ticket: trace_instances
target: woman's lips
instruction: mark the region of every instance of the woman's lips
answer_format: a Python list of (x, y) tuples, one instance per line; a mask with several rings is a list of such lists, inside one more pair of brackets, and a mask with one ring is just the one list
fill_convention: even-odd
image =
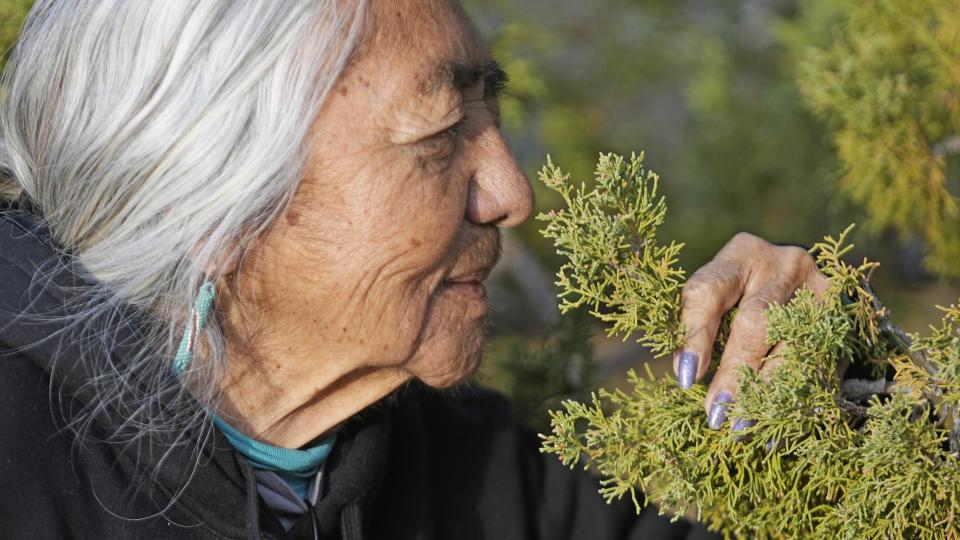
[(478, 280), (463, 281), (459, 280), (449, 280), (444, 283), (445, 288), (450, 291), (464, 296), (473, 299), (481, 300), (486, 298), (486, 289), (483, 283)]
[(486, 298), (486, 289), (483, 283), (489, 273), (489, 269), (484, 269), (461, 277), (453, 278), (444, 281), (444, 287), (452, 292), (462, 295), (468, 298), (482, 300)]

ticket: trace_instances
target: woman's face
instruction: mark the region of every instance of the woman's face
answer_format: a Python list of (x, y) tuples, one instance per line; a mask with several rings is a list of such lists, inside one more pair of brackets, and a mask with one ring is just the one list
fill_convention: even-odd
[[(371, 2), (371, 32), (358, 56), (338, 82), (314, 125), (306, 172), (294, 200), (273, 229), (254, 250), (244, 268), (250, 270), (244, 295), (261, 315), (258, 325), (270, 331), (259, 334), (274, 347), (288, 346), (291, 358), (311, 357), (313, 362), (334, 361), (371, 369), (393, 366), (434, 386), (450, 386), (473, 372), (481, 355), (487, 306), (482, 282), (499, 255), (499, 226), (514, 226), (528, 219), (533, 205), (531, 188), (500, 134), (497, 95), (502, 76), (457, 4), (444, 0)], [(298, 371), (309, 377), (308, 360)]]

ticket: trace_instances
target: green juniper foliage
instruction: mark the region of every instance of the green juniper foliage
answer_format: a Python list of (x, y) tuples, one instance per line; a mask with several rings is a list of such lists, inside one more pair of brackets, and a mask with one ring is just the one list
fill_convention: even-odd
[(960, 277), (960, 199), (956, 191), (960, 159), (960, 0), (806, 0), (802, 5), (811, 12), (828, 10), (833, 13), (832, 39), (822, 46), (804, 46), (798, 69), (799, 87), (809, 108), (832, 124), (834, 142), (842, 168), (841, 191), (868, 209), (872, 229), (890, 227), (902, 233), (911, 233), (925, 240), (927, 251), (924, 263), (931, 272), (948, 277)]
[(643, 156), (633, 156), (629, 162), (617, 155), (601, 155), (596, 174), (597, 189), (588, 190), (585, 184), (575, 188), (549, 158), (541, 177), (546, 185), (561, 195), (567, 207), (537, 217), (548, 222), (543, 235), (554, 240), (558, 253), (569, 259), (558, 272), (562, 313), (583, 306), (589, 306), (592, 312), (603, 321), (612, 323), (608, 334), (623, 334), (626, 338), (639, 330), (639, 341), (660, 355), (678, 348), (682, 338), (677, 306), (684, 273), (676, 264), (682, 244), (659, 245), (655, 237), (656, 229), (664, 222), (666, 211), (664, 199), (657, 194), (659, 179), (657, 175), (642, 168)]
[[(905, 335), (890, 324), (886, 310), (872, 294), (867, 281), (876, 263), (847, 264), (849, 229), (836, 238), (828, 237), (811, 250), (831, 284), (823, 299), (802, 288), (789, 303), (768, 308), (769, 344), (784, 343), (776, 359), (781, 362), (767, 381), (745, 368), (731, 416), (757, 421), (743, 432), (708, 429), (702, 406), (706, 390), (702, 383), (684, 391), (674, 378), (629, 373), (630, 390), (600, 390), (585, 403), (569, 400), (551, 414), (552, 433), (544, 436), (542, 451), (556, 454), (565, 465), (591, 468), (601, 474), (600, 493), (609, 500), (629, 495), (640, 509), (639, 491), (676, 519), (690, 510), (713, 529), (741, 538), (960, 538), (960, 424), (953, 422), (960, 403), (960, 307), (943, 308), (944, 322), (928, 336)], [(586, 303), (599, 318), (611, 324), (610, 332), (626, 337), (636, 334), (659, 355), (669, 354), (680, 344), (679, 295), (684, 275), (676, 262), (681, 245), (659, 243), (655, 236), (666, 215), (665, 201), (657, 196), (658, 176), (643, 169), (643, 156), (602, 155), (595, 188), (577, 187), (549, 160), (539, 177), (562, 195), (568, 207), (538, 216), (547, 223), (544, 233), (568, 260), (558, 274), (564, 310)], [(848, 363), (868, 362), (895, 370), (894, 380), (843, 380), (839, 374)], [(723, 330), (715, 348), (723, 350)]]

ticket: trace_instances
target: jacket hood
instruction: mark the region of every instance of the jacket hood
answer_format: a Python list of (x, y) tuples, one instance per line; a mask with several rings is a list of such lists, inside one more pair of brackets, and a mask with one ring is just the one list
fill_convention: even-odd
[[(169, 444), (145, 439), (134, 445), (106, 442), (125, 426), (123, 408), (107, 409), (95, 417), (90, 434), (84, 433), (84, 449), (96, 447), (115, 454), (119, 465), (130, 468), (136, 477), (151, 479), (152, 497), (164, 504), (174, 500), (185, 513), (230, 538), (269, 538), (274, 536), (314, 538), (314, 529), (323, 537), (362, 538), (363, 515), (378, 492), (389, 450), (389, 418), (394, 399), (390, 398), (374, 406), (347, 423), (338, 433), (338, 442), (327, 462), (328, 479), (323, 496), (314, 511), (286, 534), (275, 518), (258, 499), (255, 479), (248, 463), (233, 450), (223, 433), (211, 426), (208, 433), (185, 433)], [(83, 344), (72, 338), (67, 323), (74, 294), (90, 286), (65, 253), (56, 246), (42, 218), (26, 209), (0, 208), (0, 356), (7, 352), (26, 356), (50, 378), (51, 411), (64, 426), (71, 422), (70, 411), (89, 410), (99, 398), (88, 383), (92, 375), (80, 360)], [(131, 322), (138, 319), (131, 311), (128, 316), (114, 317), (107, 334), (98, 341), (116, 365), (123, 365), (137, 346), (136, 333)], [(183, 444), (184, 438), (194, 444)]]
[[(42, 218), (30, 212), (14, 209), (0, 210), (0, 350), (25, 356), (49, 377), (51, 415), (68, 430), (77, 413), (95, 408), (98, 397), (88, 383), (91, 375), (80, 360), (83, 345), (73, 338), (68, 325), (72, 295), (92, 285), (83, 280), (67, 256), (55, 244)], [(238, 528), (222, 531), (233, 537), (244, 537), (249, 523), (246, 475), (230, 450), (229, 442), (216, 431), (201, 444), (161, 444), (156, 441), (138, 440), (136, 445), (107, 442), (123, 430), (124, 419), (120, 411), (108, 409), (100, 412), (82, 433), (84, 451), (105, 451), (116, 455), (117, 465), (130, 469), (135, 478), (152, 478), (150, 497), (158, 501), (158, 512), (175, 499), (198, 521), (208, 515), (219, 515), (221, 524), (236, 523)], [(98, 347), (103, 347), (115, 364), (123, 364), (135, 342), (134, 328), (121, 322), (109, 326), (109, 333), (101, 337)]]
[[(42, 221), (31, 213), (15, 210), (0, 211), (0, 326), (0, 344), (28, 357), (45, 372), (53, 372), (54, 358), (76, 356), (78, 349), (67, 340), (57, 338), (66, 334), (65, 320), (67, 300), (66, 291), (77, 285), (74, 274), (69, 271)], [(77, 366), (68, 365), (58, 371), (55, 383), (65, 392), (87, 403), (94, 399), (94, 395), (82, 391), (87, 376), (74, 370)]]

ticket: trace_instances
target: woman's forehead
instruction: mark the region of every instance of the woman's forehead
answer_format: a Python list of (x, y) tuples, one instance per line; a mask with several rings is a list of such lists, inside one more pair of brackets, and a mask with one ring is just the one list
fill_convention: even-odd
[(484, 42), (458, 2), (451, 0), (397, 0), (389, 2), (374, 2), (370, 22), (374, 30), (364, 53), (376, 56), (396, 67), (415, 65), (426, 72), (417, 77), (425, 81), (434, 76), (449, 70), (448, 66), (460, 64), (466, 65), (480, 64), (489, 59), (489, 53)]
[(378, 110), (387, 124), (404, 123), (403, 118), (412, 117), (415, 124), (427, 117), (427, 122), (440, 120), (461, 100), (462, 92), (471, 83), (480, 83), (491, 77), (487, 72), (500, 72), (491, 60), (488, 49), (458, 3), (450, 0), (398, 0), (372, 3), (363, 43), (340, 83), (344, 86), (359, 87), (360, 92), (350, 95), (350, 102), (375, 115)]

